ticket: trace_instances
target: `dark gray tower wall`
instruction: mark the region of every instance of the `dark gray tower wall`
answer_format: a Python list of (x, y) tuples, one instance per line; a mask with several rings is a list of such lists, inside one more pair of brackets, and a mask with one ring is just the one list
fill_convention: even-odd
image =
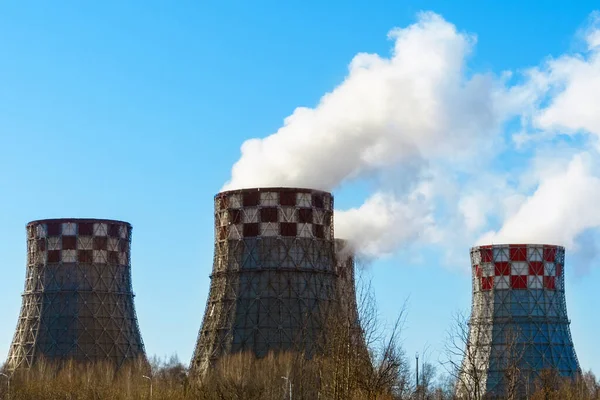
[(565, 252), (563, 247), (550, 245), (500, 245), (475, 247), (471, 249), (473, 296), (469, 335), (463, 367), (458, 390), (473, 392), (475, 386), (479, 386), (480, 393), (490, 396), (504, 396), (509, 388), (514, 386), (521, 396), (533, 392), (535, 383), (543, 370), (554, 370), (564, 377), (575, 377), (580, 371), (570, 332), (566, 306), (564, 285), (565, 265)]
[(266, 188), (229, 191), (215, 195), (215, 242), (214, 259), (209, 296), (191, 365), (192, 370), (202, 373), (215, 361), (224, 355), (248, 350), (261, 358), (271, 351), (295, 350), (309, 355), (319, 351), (319, 343), (323, 334), (324, 319), (331, 306), (336, 300), (336, 263), (333, 229), (333, 198), (331, 194), (316, 190), (288, 188)]
[(42, 357), (50, 362), (71, 359), (81, 362), (109, 361), (118, 366), (129, 360), (146, 356), (136, 317), (131, 278), (130, 250), (132, 229), (130, 224), (120, 221), (89, 219), (54, 219), (30, 222), (27, 226), (27, 247), (28, 251), (26, 277), (21, 310), (15, 334), (8, 354), (7, 365), (10, 369), (30, 367)]
[(339, 307), (344, 314), (344, 320), (350, 322), (353, 327), (358, 327), (358, 309), (356, 301), (355, 266), (355, 259), (353, 250), (351, 246), (346, 240), (340, 239), (335, 239), (336, 261), (337, 287), (337, 295)]
[(347, 240), (341, 239), (335, 239), (336, 260), (337, 288), (337, 304), (339, 308), (339, 312), (334, 316), (333, 320), (338, 326), (342, 326), (347, 333), (354, 352), (359, 353), (368, 354), (366, 343), (362, 330), (360, 326), (359, 313), (357, 302), (355, 272), (356, 270), (354, 250)]

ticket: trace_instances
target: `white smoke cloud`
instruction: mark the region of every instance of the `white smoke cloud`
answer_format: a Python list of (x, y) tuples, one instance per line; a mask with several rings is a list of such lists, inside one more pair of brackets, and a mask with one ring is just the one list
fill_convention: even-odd
[[(349, 239), (360, 254), (374, 257), (390, 253), (412, 242), (435, 244), (445, 242), (451, 247), (472, 245), (478, 242), (553, 242), (575, 248), (581, 234), (600, 227), (600, 217), (594, 202), (600, 194), (600, 182), (595, 160), (600, 153), (591, 147), (591, 137), (600, 137), (600, 24), (596, 13), (584, 35), (586, 50), (581, 54), (568, 54), (549, 60), (535, 68), (521, 68), (520, 84), (508, 84), (514, 74), (508, 71), (499, 76), (473, 73), (465, 66), (476, 40), (474, 35), (463, 33), (436, 13), (420, 13), (417, 22), (405, 28), (393, 29), (388, 36), (394, 43), (391, 57), (360, 53), (350, 62), (348, 75), (342, 83), (323, 96), (315, 108), (298, 107), (277, 132), (264, 138), (247, 140), (242, 146), (242, 153), (223, 189), (276, 186), (308, 187), (331, 191), (353, 180), (368, 179), (374, 182), (371, 193), (362, 205), (346, 210), (336, 210), (336, 236)], [(520, 128), (507, 132), (505, 124), (517, 117)], [(565, 134), (585, 138), (564, 140)]]
[[(348, 75), (342, 84), (323, 97), (315, 108), (297, 108), (277, 132), (263, 139), (251, 139), (242, 144), (242, 156), (233, 166), (231, 179), (222, 189), (275, 186), (296, 186), (332, 190), (349, 180), (366, 176), (378, 171), (384, 171), (399, 164), (414, 164), (415, 159), (422, 160), (421, 167), (431, 161), (452, 155), (457, 164), (471, 162), (472, 148), (478, 148), (484, 155), (491, 147), (491, 136), (500, 119), (495, 108), (495, 83), (489, 75), (465, 76), (465, 60), (475, 42), (475, 37), (457, 31), (455, 27), (434, 13), (421, 13), (417, 23), (406, 28), (392, 30), (388, 36), (394, 40), (393, 54), (389, 59), (373, 54), (357, 54), (350, 64)], [(420, 204), (411, 193), (414, 188), (410, 187), (398, 194), (381, 188), (360, 207), (343, 212), (338, 211), (336, 217), (336, 236), (350, 239), (363, 251), (370, 254), (391, 251), (405, 241), (419, 236), (419, 230), (425, 230), (434, 217), (426, 211), (431, 205)], [(408, 180), (420, 181), (421, 168), (416, 168)]]
[(372, 196), (360, 207), (336, 212), (336, 224), (335, 228), (336, 236), (345, 238), (358, 249), (361, 254), (368, 257), (376, 257), (392, 253), (398, 249), (399, 244), (411, 242), (420, 238), (427, 240), (435, 240), (437, 234), (432, 210), (428, 206), (425, 198), (425, 194), (417, 190), (410, 194), (406, 199), (400, 200), (388, 193), (377, 192)]
[(600, 103), (600, 14), (594, 13), (591, 18), (590, 28), (583, 34), (588, 52), (581, 54), (569, 54), (547, 61), (545, 65), (536, 71), (540, 79), (547, 83), (547, 93), (550, 97), (549, 105), (536, 111), (533, 116), (533, 127), (557, 134), (573, 134), (581, 131), (600, 136), (600, 114), (597, 107)]
[[(504, 219), (500, 230), (487, 232), (479, 239), (479, 243), (500, 242), (546, 242), (564, 245), (571, 249), (578, 249), (578, 242), (584, 233), (588, 234), (600, 227), (600, 210), (598, 203), (600, 192), (600, 176), (598, 147), (593, 147), (600, 135), (600, 115), (598, 111), (600, 104), (600, 14), (593, 13), (588, 28), (583, 34), (586, 49), (584, 53), (568, 54), (546, 61), (541, 67), (530, 70), (530, 80), (520, 88), (536, 94), (530, 97), (531, 106), (522, 110), (523, 118), (530, 123), (529, 132), (525, 132), (519, 139), (531, 140), (533, 146), (544, 146), (543, 155), (532, 158), (530, 170), (521, 177), (522, 191), (530, 187), (534, 188), (520, 207)], [(555, 135), (568, 135), (572, 137), (564, 142), (555, 140)], [(572, 136), (577, 134), (582, 135), (578, 140)]]
[(480, 244), (517, 242), (522, 243), (538, 242), (564, 245), (568, 248), (573, 248), (575, 238), (580, 234), (588, 229), (600, 226), (600, 208), (597, 203), (600, 198), (600, 179), (594, 175), (592, 155), (588, 153), (581, 153), (574, 157), (568, 165), (567, 169), (558, 174), (546, 175), (541, 181), (537, 189), (504, 223), (501, 229), (497, 232), (490, 232), (486, 234), (479, 240)]
[(464, 62), (475, 40), (472, 36), (458, 33), (454, 26), (433, 13), (422, 13), (417, 23), (406, 28), (392, 30), (388, 36), (395, 41), (392, 58), (384, 58), (374, 54), (357, 54), (350, 64), (348, 76), (343, 83), (322, 98), (316, 108), (298, 107), (277, 132), (263, 139), (251, 139), (242, 144), (242, 156), (233, 167), (231, 179), (223, 189), (278, 185), (289, 186), (307, 186), (330, 191), (349, 178), (355, 178), (415, 156), (426, 157), (440, 156), (451, 152), (457, 155), (483, 132), (488, 132), (495, 122), (491, 87), (493, 83), (489, 77), (477, 75), (470, 79), (464, 78)]

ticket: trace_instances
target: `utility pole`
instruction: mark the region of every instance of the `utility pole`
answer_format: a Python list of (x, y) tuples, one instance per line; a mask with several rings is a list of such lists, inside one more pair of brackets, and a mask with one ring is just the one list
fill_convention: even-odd
[(286, 376), (282, 376), (282, 379), (285, 379), (287, 381), (289, 389), (289, 400), (292, 400), (292, 384), (290, 379)]
[(416, 390), (417, 400), (420, 396), (419, 395), (419, 353), (417, 352), (415, 356), (416, 358)]
[(148, 376), (144, 375), (142, 377), (149, 380), (150, 384), (150, 399), (152, 400), (153, 392), (152, 378)]

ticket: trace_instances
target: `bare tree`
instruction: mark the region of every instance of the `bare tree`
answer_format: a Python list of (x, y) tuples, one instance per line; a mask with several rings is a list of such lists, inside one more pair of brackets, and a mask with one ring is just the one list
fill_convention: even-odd
[(525, 382), (523, 382), (522, 360), (524, 353), (524, 349), (523, 345), (519, 344), (519, 339), (522, 333), (520, 329), (516, 328), (512, 325), (507, 325), (504, 330), (504, 341), (502, 353), (498, 357), (504, 370), (504, 395), (507, 400), (517, 400), (525, 391)]
[(588, 397), (591, 399), (600, 399), (600, 382), (596, 378), (591, 370), (584, 373), (582, 377), (583, 382), (584, 382)]
[[(459, 399), (478, 400), (491, 396), (500, 397), (507, 400), (517, 400), (525, 391), (526, 383), (523, 376), (522, 363), (524, 352), (524, 345), (520, 344), (521, 331), (512, 324), (507, 324), (502, 328), (504, 340), (500, 343), (492, 343), (490, 322), (478, 319), (470, 320), (462, 313), (455, 313), (453, 320), (453, 324), (447, 334), (445, 346), (445, 358), (442, 362), (447, 371), (456, 381), (456, 394)], [(496, 360), (502, 373), (500, 384), (488, 394), (486, 386), (490, 359)]]
[(424, 361), (419, 375), (420, 377), (420, 382), (418, 390), (416, 392), (421, 396), (416, 398), (419, 400), (429, 400), (433, 399), (433, 394), (435, 390), (434, 386), (436, 375), (437, 369), (435, 365), (428, 361)]
[(441, 362), (449, 374), (453, 377), (456, 382), (456, 393), (458, 398), (469, 400), (481, 400), (485, 394), (484, 381), (486, 372), (482, 364), (485, 349), (482, 345), (484, 342), (485, 334), (483, 326), (475, 321), (470, 323), (468, 318), (463, 313), (457, 312), (453, 317), (452, 325), (447, 332), (444, 358)]
[(444, 375), (438, 376), (437, 383), (436, 387), (432, 390), (432, 394), (431, 399), (436, 400), (452, 400), (456, 399), (455, 393), (456, 391), (456, 382), (455, 378), (450, 375), (446, 374)]
[(390, 329), (386, 329), (385, 325), (381, 322), (378, 314), (377, 305), (371, 281), (366, 279), (363, 270), (357, 281), (357, 289), (359, 322), (364, 337), (365, 345), (368, 351), (364, 354), (370, 358), (361, 361), (359, 375), (358, 384), (367, 399), (375, 399), (382, 395), (391, 395), (398, 399), (407, 399), (412, 394), (410, 366), (401, 342), (401, 334), (405, 323), (408, 300), (399, 308), (398, 315)]
[(531, 400), (596, 400), (600, 399), (600, 386), (595, 376), (591, 371), (584, 374), (579, 374), (575, 377), (562, 377), (556, 370), (548, 369), (542, 372), (535, 383), (536, 389), (534, 393), (528, 398)]

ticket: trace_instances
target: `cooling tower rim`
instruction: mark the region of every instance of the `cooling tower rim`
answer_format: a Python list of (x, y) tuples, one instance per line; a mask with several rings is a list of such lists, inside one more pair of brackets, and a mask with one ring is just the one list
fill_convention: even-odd
[(553, 244), (543, 243), (498, 243), (500, 244), (472, 246), (470, 250), (473, 251), (484, 249), (504, 248), (509, 247), (542, 247), (555, 248), (565, 250), (565, 246)]
[(53, 219), (43, 219), (31, 221), (25, 225), (28, 227), (41, 224), (48, 223), (101, 223), (107, 223), (114, 224), (125, 225), (131, 228), (131, 224), (129, 222), (118, 220), (107, 219), (85, 218), (55, 218)]
[(264, 192), (275, 191), (280, 192), (303, 193), (318, 193), (327, 195), (332, 196), (332, 193), (327, 191), (316, 189), (307, 188), (291, 187), (256, 187), (252, 188), (245, 188), (228, 190), (217, 193), (214, 197), (217, 198), (233, 194), (240, 193), (248, 193), (266, 191)]

